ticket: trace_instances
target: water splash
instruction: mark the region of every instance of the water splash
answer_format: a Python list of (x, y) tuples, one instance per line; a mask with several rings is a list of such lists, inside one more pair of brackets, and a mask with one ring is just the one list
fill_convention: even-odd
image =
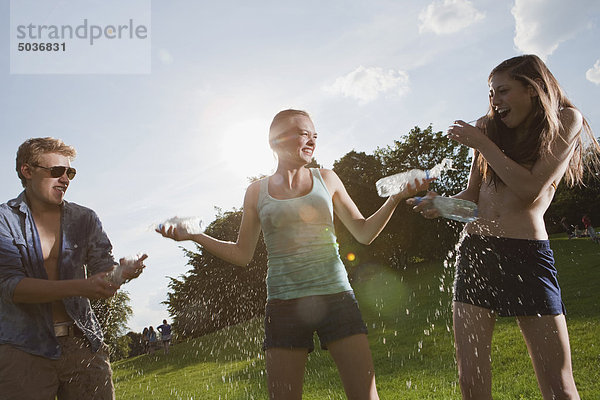
[(152, 230), (157, 229), (161, 229), (163, 228), (168, 229), (174, 226), (178, 230), (184, 233), (191, 234), (195, 234), (202, 233), (202, 220), (198, 217), (193, 216), (191, 217), (180, 217), (176, 216), (163, 221), (164, 222), (154, 224), (150, 227)]

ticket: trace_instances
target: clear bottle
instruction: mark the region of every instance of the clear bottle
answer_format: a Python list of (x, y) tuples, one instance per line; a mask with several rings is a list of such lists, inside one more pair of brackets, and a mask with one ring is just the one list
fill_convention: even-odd
[(195, 234), (202, 233), (202, 220), (198, 217), (173, 217), (157, 225), (158, 230), (164, 227), (167, 229), (173, 226), (179, 231), (184, 233), (191, 234)]
[[(478, 217), (478, 208), (476, 203), (466, 200), (440, 196), (436, 196), (431, 199), (433, 208), (437, 210), (442, 217), (462, 222), (470, 222), (476, 220)], [(415, 197), (417, 205), (424, 197)]]
[(116, 285), (122, 285), (125, 281), (122, 275), (124, 269), (132, 266), (140, 257), (133, 257), (129, 256), (131, 257), (126, 257), (122, 259), (120, 263), (115, 265), (112, 271), (107, 275), (106, 280)]
[(124, 257), (119, 260), (119, 264), (116, 264), (106, 277), (107, 281), (119, 286), (125, 283), (125, 278), (123, 278), (123, 270), (127, 269), (132, 270), (136, 267), (135, 263), (137, 263), (140, 258), (145, 257), (141, 260), (144, 260), (147, 256), (140, 253), (136, 254), (138, 255), (132, 256)]
[(421, 179), (438, 178), (445, 171), (451, 169), (453, 160), (446, 158), (436, 165), (430, 170), (426, 170), (414, 169), (389, 176), (379, 179), (376, 183), (377, 193), (382, 197), (387, 197), (402, 192), (410, 182), (411, 185), (415, 179)]

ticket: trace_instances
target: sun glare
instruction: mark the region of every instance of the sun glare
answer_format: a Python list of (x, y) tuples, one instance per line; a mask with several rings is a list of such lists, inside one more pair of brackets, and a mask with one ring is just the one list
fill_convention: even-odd
[(235, 174), (245, 178), (262, 174), (270, 174), (273, 170), (276, 164), (273, 153), (268, 144), (268, 124), (262, 119), (248, 119), (230, 124), (222, 133), (219, 145), (220, 157), (223, 167)]

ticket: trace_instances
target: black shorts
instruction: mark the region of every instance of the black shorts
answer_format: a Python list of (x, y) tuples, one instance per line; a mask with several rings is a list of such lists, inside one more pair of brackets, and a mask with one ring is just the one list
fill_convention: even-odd
[(493, 310), (501, 316), (518, 316), (557, 315), (566, 313), (561, 298), (561, 293), (557, 278), (557, 271), (554, 265), (553, 253), (547, 240), (529, 240), (473, 235), (467, 235), (459, 246), (454, 287), (454, 301), (461, 302)]
[(263, 351), (272, 348), (284, 348), (291, 349), (306, 348), (310, 352), (314, 350), (313, 336), (317, 331), (322, 349), (327, 349), (327, 343), (357, 334), (367, 334), (367, 328), (363, 320), (353, 291), (348, 291), (335, 294), (310, 296), (287, 300), (269, 300), (266, 305), (265, 322), (265, 338), (263, 346)]

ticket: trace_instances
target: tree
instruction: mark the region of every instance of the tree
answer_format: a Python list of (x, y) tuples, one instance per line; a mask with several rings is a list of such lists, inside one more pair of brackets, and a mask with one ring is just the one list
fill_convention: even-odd
[(465, 187), (467, 182), (470, 168), (469, 148), (447, 138), (442, 131), (434, 132), (431, 125), (424, 130), (417, 126), (399, 140), (394, 140), (394, 145), (383, 148), (378, 148), (375, 153), (382, 163), (384, 175), (389, 175), (412, 169), (429, 169), (446, 158), (453, 160), (453, 169), (445, 173), (431, 185), (431, 189), (442, 195), (452, 195), (457, 193)]
[(144, 350), (143, 337), (141, 333), (137, 332), (129, 331), (126, 335), (129, 339), (129, 350), (128, 357), (133, 357), (139, 355), (144, 354)]
[(111, 360), (115, 361), (123, 358), (127, 358), (129, 354), (129, 348), (130, 338), (124, 335), (127, 328), (127, 322), (132, 314), (132, 309), (129, 304), (130, 299), (127, 291), (118, 291), (115, 295), (107, 299), (91, 301), (91, 305), (101, 325), (104, 336), (104, 341), (108, 346)]
[(563, 181), (559, 184), (553, 200), (545, 215), (545, 221), (548, 232), (555, 233), (564, 231), (564, 229), (560, 224), (561, 217), (566, 217), (569, 224), (574, 225), (578, 225), (582, 228), (581, 220), (583, 215), (588, 214), (593, 222), (597, 224), (600, 222), (600, 209), (598, 206), (600, 203), (600, 177), (599, 172), (594, 167), (594, 158), (598, 157), (589, 149), (584, 155), (583, 164), (591, 167), (584, 169), (583, 184), (570, 188)]

